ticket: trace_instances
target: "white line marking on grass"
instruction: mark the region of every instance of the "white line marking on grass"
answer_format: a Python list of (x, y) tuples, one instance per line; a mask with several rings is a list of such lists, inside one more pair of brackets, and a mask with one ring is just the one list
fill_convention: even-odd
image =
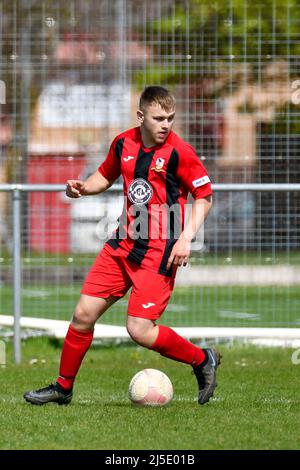
[(191, 397), (176, 395), (176, 397), (175, 395), (172, 401), (175, 402), (193, 402), (197, 400), (196, 398), (192, 398), (191, 400)]
[(241, 319), (254, 320), (258, 320), (260, 319), (260, 315), (258, 314), (254, 314), (245, 312), (241, 312), (227, 311), (222, 310), (218, 312), (218, 313), (221, 318), (230, 318)]
[(170, 303), (172, 304), (168, 304), (168, 310), (170, 310), (176, 312), (186, 312), (187, 310), (187, 306), (175, 304)]
[(51, 295), (49, 291), (32, 289), (26, 289), (26, 288), (22, 290), (22, 293), (24, 297), (34, 297), (38, 298), (47, 297)]
[(295, 402), (296, 401), (282, 397), (278, 397), (280, 398), (263, 398), (262, 401), (264, 403), (272, 404), (277, 403), (290, 404)]

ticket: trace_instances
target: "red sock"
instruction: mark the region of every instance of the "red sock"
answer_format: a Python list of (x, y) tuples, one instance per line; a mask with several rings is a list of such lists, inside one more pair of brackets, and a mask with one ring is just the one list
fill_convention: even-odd
[(65, 339), (61, 355), (59, 375), (57, 382), (59, 385), (66, 389), (72, 388), (74, 381), (83, 359), (93, 340), (93, 331), (83, 331), (75, 329), (72, 325), (70, 325)]
[(177, 361), (189, 364), (193, 366), (197, 366), (203, 362), (205, 358), (205, 353), (201, 348), (197, 347), (176, 333), (175, 331), (168, 327), (159, 324), (159, 331), (158, 336), (156, 340), (150, 349), (160, 353), (161, 355)]

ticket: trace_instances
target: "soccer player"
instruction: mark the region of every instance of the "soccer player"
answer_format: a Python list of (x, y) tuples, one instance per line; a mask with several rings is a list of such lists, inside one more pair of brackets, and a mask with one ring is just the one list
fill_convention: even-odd
[[(121, 174), (124, 181), (124, 209), (119, 221), (119, 226), (98, 255), (83, 284), (80, 299), (75, 309), (62, 349), (59, 375), (55, 383), (47, 387), (25, 393), (24, 398), (29, 402), (40, 405), (50, 402), (65, 404), (71, 403), (74, 381), (84, 357), (92, 342), (94, 325), (100, 316), (132, 287), (128, 304), (127, 329), (130, 336), (137, 344), (157, 352), (166, 357), (192, 366), (199, 387), (198, 402), (203, 405), (211, 398), (216, 386), (216, 371), (220, 361), (220, 354), (212, 348), (202, 349), (183, 338), (170, 328), (156, 323), (166, 308), (172, 292), (177, 268), (187, 264), (191, 249), (191, 243), (205, 219), (212, 205), (212, 191), (209, 177), (193, 148), (172, 131), (175, 115), (175, 99), (167, 89), (159, 86), (148, 86), (142, 93), (137, 114), (139, 126), (121, 133), (113, 141), (106, 159), (94, 173), (84, 181), (67, 180), (66, 193), (71, 199), (105, 192)], [(194, 200), (189, 218), (184, 225), (184, 210), (189, 192)]]

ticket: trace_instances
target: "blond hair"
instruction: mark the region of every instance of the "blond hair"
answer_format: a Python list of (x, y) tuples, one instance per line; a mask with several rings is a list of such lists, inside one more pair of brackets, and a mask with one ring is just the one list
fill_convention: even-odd
[(139, 108), (142, 110), (153, 103), (159, 104), (165, 111), (169, 111), (175, 108), (176, 102), (174, 96), (170, 93), (168, 89), (160, 86), (150, 86), (145, 88), (141, 95), (139, 104)]

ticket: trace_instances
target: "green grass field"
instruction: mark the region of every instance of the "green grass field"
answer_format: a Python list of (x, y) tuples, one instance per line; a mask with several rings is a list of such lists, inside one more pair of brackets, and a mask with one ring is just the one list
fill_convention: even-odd
[[(170, 326), (200, 326), (265, 327), (299, 327), (300, 321), (300, 307), (299, 286), (288, 287), (280, 286), (259, 286), (255, 287), (234, 286), (230, 287), (192, 287), (188, 288), (176, 287), (166, 311), (161, 320)], [(80, 295), (81, 283), (70, 285), (60, 284), (56, 286), (42, 285), (23, 285), (22, 310), (24, 316), (33, 316), (43, 318), (51, 318), (65, 320), (69, 320), (75, 305)], [(127, 297), (117, 302), (102, 318), (103, 323), (124, 325), (127, 305)], [(2, 314), (11, 315), (13, 311), (11, 287), (4, 286), (0, 288), (0, 301)]]
[[(244, 449), (300, 449), (300, 415), (299, 398), (300, 378), (297, 366), (291, 363), (292, 349), (261, 348), (236, 344), (232, 346), (220, 345), (223, 361), (218, 373), (218, 389), (209, 404), (202, 406), (197, 405), (197, 385), (189, 367), (166, 359), (153, 352), (129, 344), (93, 347), (87, 354), (76, 383), (73, 403), (66, 408), (52, 404), (39, 408), (26, 403), (22, 397), (25, 390), (44, 386), (55, 380), (59, 364), (61, 344), (43, 338), (26, 340), (22, 346), (22, 366), (13, 365), (12, 344), (7, 343), (7, 366), (0, 368), (1, 383), (0, 406), (0, 449), (54, 449), (159, 450)], [(177, 287), (162, 318), (162, 323), (173, 326), (300, 327), (299, 287), (261, 286), (241, 286), (219, 287)], [(54, 285), (39, 279), (37, 283), (22, 283), (22, 315), (29, 316), (69, 320), (80, 293), (81, 280), (75, 280), (68, 284), (59, 281)], [(158, 408), (136, 407), (131, 404), (127, 396), (128, 385), (135, 372), (147, 367), (158, 368), (167, 373), (173, 382), (175, 392), (173, 401), (166, 407)], [(125, 296), (100, 319), (104, 323), (125, 325), (127, 300)], [(0, 287), (1, 314), (11, 315), (13, 310), (11, 285), (3, 283)], [(73, 264), (84, 267), (91, 262), (79, 257), (74, 260), (49, 257), (42, 264), (45, 268)], [(23, 259), (23, 264), (40, 266), (42, 260), (38, 257)], [(266, 258), (260, 264), (280, 264), (287, 260)], [(245, 257), (232, 258), (232, 264), (245, 263)], [(203, 263), (214, 264), (214, 257), (206, 257)], [(255, 264), (258, 260), (247, 255), (247, 263)]]
[[(269, 251), (261, 251), (257, 250), (253, 251), (235, 251), (227, 251), (212, 253), (193, 251), (190, 258), (190, 264), (195, 265), (219, 266), (226, 265), (262, 265), (266, 266), (279, 265), (290, 265), (297, 266), (300, 262), (300, 254), (298, 250), (290, 251), (278, 250), (274, 253)], [(90, 266), (94, 261), (96, 253), (72, 253), (68, 254), (39, 252), (31, 251), (22, 251), (22, 262), (24, 267), (39, 266), (68, 266), (72, 265), (82, 267)], [(0, 252), (0, 264), (2, 268), (8, 267), (12, 265), (12, 255), (6, 250), (2, 249)]]
[[(1, 383), (0, 406), (0, 449), (108, 449), (113, 450), (213, 449), (300, 449), (300, 403), (299, 394), (300, 382), (299, 367), (291, 363), (291, 349), (256, 348), (252, 346), (219, 346), (224, 358), (218, 373), (218, 387), (214, 397), (207, 405), (199, 406), (196, 401), (197, 387), (190, 367), (164, 358), (153, 352), (133, 346), (127, 345), (94, 347), (88, 352), (77, 379), (73, 401), (68, 407), (51, 404), (41, 407), (30, 405), (23, 400), (22, 393), (28, 389), (46, 385), (56, 378), (61, 348), (44, 338), (27, 340), (23, 345), (23, 362), (20, 367), (13, 364), (11, 342), (7, 346), (7, 366), (0, 368)], [(162, 370), (168, 374), (174, 385), (174, 399), (168, 406), (160, 408), (136, 407), (130, 403), (127, 397), (128, 384), (133, 374), (146, 367), (154, 367)]]

